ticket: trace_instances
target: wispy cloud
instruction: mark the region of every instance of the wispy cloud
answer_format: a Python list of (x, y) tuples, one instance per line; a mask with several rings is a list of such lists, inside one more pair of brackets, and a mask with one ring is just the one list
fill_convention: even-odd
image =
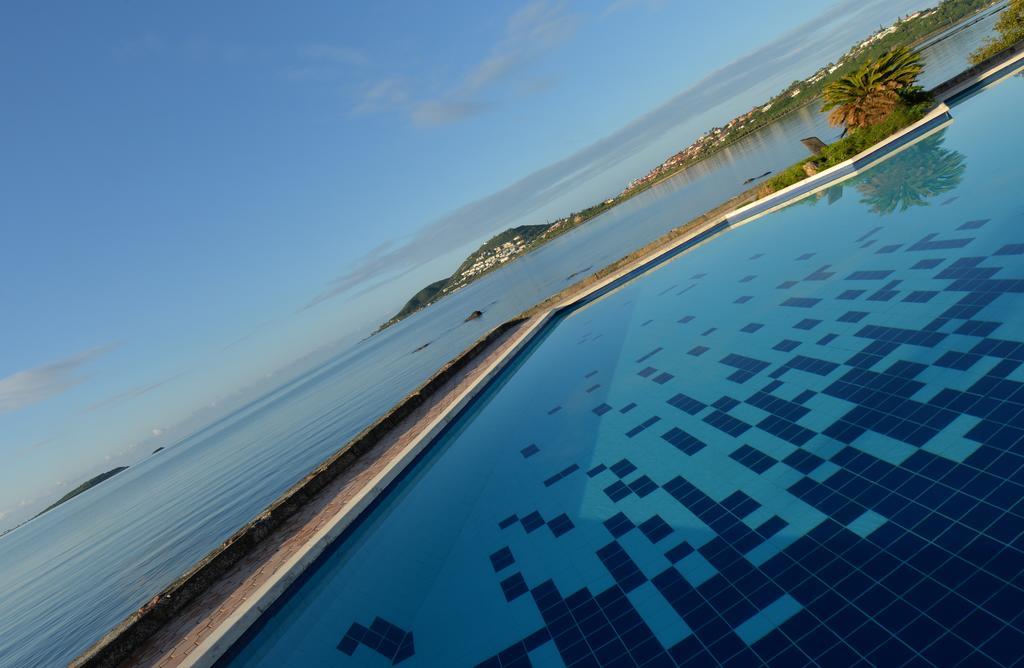
[(411, 97), (407, 83), (404, 79), (397, 77), (389, 77), (374, 81), (365, 87), (358, 97), (358, 101), (352, 110), (352, 114), (356, 116), (400, 110), (404, 111), (408, 106)]
[(0, 413), (14, 411), (53, 397), (86, 380), (88, 376), (82, 375), (82, 368), (101, 356), (117, 348), (120, 344), (113, 344), (90, 349), (64, 359), (34, 368), (18, 372), (0, 379)]
[(16, 460), (28, 455), (28, 454), (54, 442), (54, 438), (47, 438), (19, 448), (11, 453), (11, 459)]
[(127, 390), (90, 405), (85, 410), (90, 412), (109, 407), (144, 395), (160, 387), (165, 385), (182, 376), (184, 371), (159, 381)]
[(251, 339), (255, 336), (269, 327), (279, 322), (281, 318), (273, 318), (261, 322), (257, 324), (244, 334), (223, 346), (222, 351), (227, 351)]
[[(308, 304), (307, 308), (349, 292), (358, 286), (366, 287), (397, 278), (469, 241), (495, 232), (507, 226), (522, 223), (525, 217), (614, 168), (686, 120), (707, 112), (732, 99), (738, 92), (761, 86), (766, 79), (788, 73), (810, 75), (793, 69), (808, 63), (821, 64), (838, 55), (835, 50), (852, 44), (878, 26), (879, 22), (919, 7), (923, 0), (845, 0), (829, 11), (817, 16), (789, 33), (719, 69), (655, 109), (608, 136), (569, 156), (529, 175), (498, 192), (464, 206), (434, 221), (400, 243), (381, 245), (330, 284)], [(546, 39), (549, 44), (553, 29)]]
[(508, 20), (503, 38), (495, 45), (491, 53), (468, 73), (462, 86), (464, 91), (472, 92), (490, 84), (509, 74), (522, 64), (571, 38), (578, 24), (578, 17), (568, 12), (564, 2), (550, 2), (546, 0), (537, 0), (530, 3), (511, 16)]
[[(494, 107), (498, 98), (531, 95), (546, 89), (552, 85), (553, 79), (519, 81), (527, 65), (547, 51), (569, 40), (575, 32), (579, 17), (569, 12), (563, 0), (534, 0), (509, 16), (492, 48), (481, 56), (480, 60), (452, 82), (426, 94), (411, 84), (409, 78), (397, 75), (380, 77), (366, 84), (356, 96), (352, 109), (353, 117), (377, 113), (401, 113), (415, 126), (437, 126), (477, 116)], [(356, 64), (368, 62), (360, 53), (349, 53), (347, 49), (338, 50), (322, 48), (311, 50), (308, 46), (304, 54)], [(309, 78), (316, 75), (318, 68), (302, 67), (290, 72), (293, 78)], [(507, 79), (511, 85), (500, 87)]]
[(477, 101), (449, 101), (433, 100), (417, 104), (410, 115), (414, 124), (421, 125), (438, 125), (456, 121), (482, 113), (490, 105)]
[[(460, 120), (481, 113), (493, 105), (479, 98), (488, 88), (517, 72), (528, 63), (547, 51), (571, 39), (578, 25), (578, 16), (569, 12), (564, 1), (534, 0), (510, 16), (505, 24), (504, 33), (487, 55), (467, 72), (465, 76), (446, 94), (419, 103), (412, 109), (411, 120), (416, 125), (438, 125)], [(521, 94), (524, 89), (520, 86), (516, 89)]]

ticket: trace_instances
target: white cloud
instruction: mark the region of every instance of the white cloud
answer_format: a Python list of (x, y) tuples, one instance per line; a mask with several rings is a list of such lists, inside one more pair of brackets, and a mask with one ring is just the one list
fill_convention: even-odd
[(161, 428), (153, 428), (152, 431), (153, 436), (159, 436), (163, 434), (165, 429)]
[(82, 367), (116, 348), (117, 344), (87, 350), (65, 359), (34, 368), (18, 372), (0, 379), (0, 413), (17, 410), (53, 397), (86, 380), (87, 376), (81, 374)]
[[(514, 79), (504, 92), (506, 96), (523, 96), (537, 93), (549, 87), (553, 80), (548, 77), (538, 86), (536, 77), (525, 82), (515, 80), (526, 65), (547, 51), (564, 43), (575, 33), (579, 17), (568, 12), (565, 0), (534, 0), (509, 16), (500, 36), (493, 42), (493, 47), (474, 65), (441, 92), (428, 97), (412, 94), (410, 85), (404, 78), (395, 76), (379, 79), (369, 84), (357, 98), (351, 113), (357, 116), (373, 113), (396, 112), (406, 114), (414, 125), (423, 126), (442, 125), (477, 115), (494, 106), (493, 97), (498, 84), (507, 79)], [(334, 56), (341, 60), (353, 57), (344, 48), (336, 54), (332, 49), (319, 48), (311, 52), (307, 46), (307, 55), (315, 54), (322, 58)], [(319, 70), (312, 71), (308, 68), (299, 68), (288, 73), (291, 78), (311, 78), (322, 74)]]

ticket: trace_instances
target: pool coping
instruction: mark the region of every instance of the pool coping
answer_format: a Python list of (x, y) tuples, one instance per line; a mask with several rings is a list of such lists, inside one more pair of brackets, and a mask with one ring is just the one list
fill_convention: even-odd
[(969, 68), (960, 74), (932, 89), (932, 93), (935, 98), (953, 107), (976, 93), (1014, 74), (1019, 68), (1024, 67), (1024, 40), (1011, 46), (999, 53)]
[[(942, 128), (953, 119), (950, 108), (944, 101), (972, 94), (1024, 66), (1024, 45), (1017, 45), (977, 67), (954, 78), (958, 82), (936, 97), (941, 103), (924, 118), (851, 159), (760, 200), (712, 217), (590, 285), (557, 300), (554, 304), (528, 319), (518, 318), (498, 326), (469, 350), (457, 357), (410, 396), (418, 395), (440, 374), (487, 341), (498, 339), (497, 332), (507, 332), (512, 325), (523, 324), (523, 329), (515, 334), (516, 341), (501, 357), (490, 363), (484, 373), (406, 445), (392, 463), (378, 474), (290, 559), (207, 636), (182, 661), (181, 665), (211, 666), (240, 639), (245, 632), (331, 544), (377, 499), (390, 489), (392, 483), (429, 448), (448, 425), (459, 418), (468, 405), (537, 339), (538, 335), (550, 330), (565, 316), (608, 294), (661, 264), (725, 231), (753, 221), (847, 179), (883, 160), (887, 159)], [(73, 665), (112, 665), (100, 655), (107, 645), (119, 640), (118, 630), (124, 628), (131, 616), (75, 660)], [(313, 470), (318, 471), (371, 430), (381, 427), (383, 417)], [(224, 545), (214, 551), (176, 582), (188, 577), (217, 555)], [(386, 414), (386, 418), (408, 401), (408, 397)]]
[(691, 233), (639, 260), (547, 310), (522, 332), (514, 346), (500, 359), (495, 361), (475, 385), (465, 390), (457, 400), (407, 447), (400, 456), (326, 526), (292, 561), (261, 588), (256, 595), (229, 617), (186, 658), (182, 665), (206, 668), (215, 664), (243, 635), (248, 629), (324, 551), (375, 500), (389, 490), (390, 484), (430, 446), (444, 427), (460, 417), (462, 410), (520, 354), (535, 337), (557, 321), (678, 255), (683, 251), (725, 231), (767, 215), (847, 179), (894, 155), (940, 129), (952, 120), (950, 107), (941, 101), (938, 106), (918, 121), (850, 159), (755, 202), (741, 207), (694, 229)]
[(318, 531), (309, 542), (287, 561), (274, 576), (262, 585), (253, 596), (223, 621), (218, 630), (208, 636), (180, 665), (202, 667), (211, 666), (238, 641), (245, 632), (330, 545), (379, 497), (389, 490), (392, 484), (419, 455), (429, 447), (443, 430), (458, 417), (484, 387), (501, 373), (534, 338), (554, 316), (552, 312), (528, 322), (523, 331), (517, 333), (515, 341), (504, 355), (490, 364), (476, 383), (462, 391), (452, 403), (403, 449), (393, 463), (377, 474), (364, 489), (338, 511), (334, 518)]

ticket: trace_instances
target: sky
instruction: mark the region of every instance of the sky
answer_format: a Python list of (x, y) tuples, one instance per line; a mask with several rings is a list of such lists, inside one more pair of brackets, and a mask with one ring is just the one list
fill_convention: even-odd
[(423, 285), (449, 274), (480, 241), (509, 226), (549, 221), (612, 195), (682, 146), (665, 137), (696, 136), (766, 100), (795, 79), (806, 77), (882, 24), (934, 3), (920, 0), (732, 0), (714, 3), (647, 0), (463, 2), (194, 2), (154, 3), (9, 1), (0, 8), (0, 436), (0, 528), (24, 518), (94, 473), (134, 461), (184, 435), (181, 427), (209, 417), (253, 385), (318, 351), (339, 349), (369, 333)]

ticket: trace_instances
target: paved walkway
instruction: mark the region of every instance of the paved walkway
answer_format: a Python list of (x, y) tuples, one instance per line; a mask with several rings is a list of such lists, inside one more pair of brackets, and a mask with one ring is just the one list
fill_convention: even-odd
[(169, 667), (181, 664), (195, 648), (261, 586), (326, 524), (379, 473), (390, 465), (408, 444), (450, 405), (455, 398), (475, 383), (490, 364), (501, 357), (515, 342), (517, 334), (533, 323), (527, 321), (512, 328), (441, 388), (424, 404), (389, 433), (375, 447), (329, 485), (248, 555), (233, 567), (230, 573), (181, 611), (172, 622), (166, 625), (143, 647), (135, 653), (125, 665)]

